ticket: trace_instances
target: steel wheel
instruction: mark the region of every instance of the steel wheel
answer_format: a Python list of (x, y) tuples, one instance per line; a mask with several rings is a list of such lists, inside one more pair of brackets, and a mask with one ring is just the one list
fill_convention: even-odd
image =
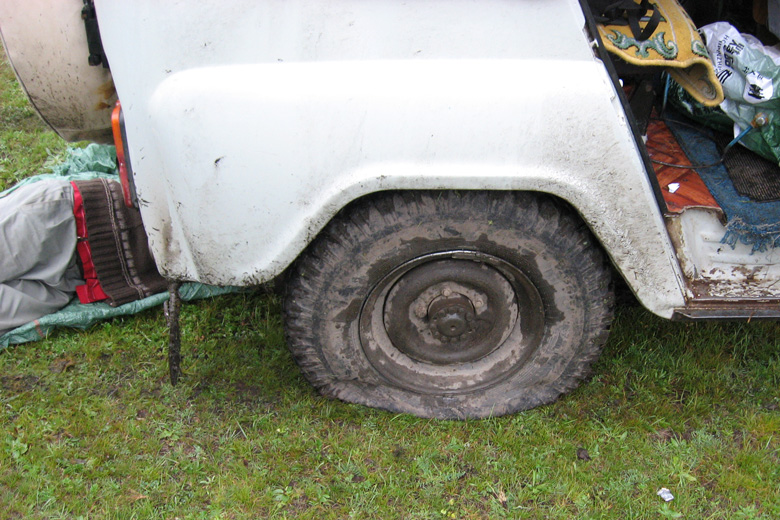
[(536, 288), (520, 270), (499, 258), (479, 252), (461, 250), (441, 252), (423, 256), (399, 266), (381, 280), (368, 296), (360, 317), (360, 340), (364, 352), (374, 369), (393, 384), (425, 393), (457, 393), (492, 385), (506, 378), (523, 363), (539, 344), (544, 324), (543, 304)]

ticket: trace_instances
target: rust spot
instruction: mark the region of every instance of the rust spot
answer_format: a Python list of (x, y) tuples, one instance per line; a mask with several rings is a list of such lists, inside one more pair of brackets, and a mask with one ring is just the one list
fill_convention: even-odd
[(97, 93), (102, 96), (103, 100), (108, 100), (116, 95), (116, 90), (114, 85), (113, 80), (109, 80), (98, 87), (96, 90)]
[(112, 108), (112, 105), (106, 103), (102, 101), (95, 105), (95, 109), (96, 111), (108, 109)]

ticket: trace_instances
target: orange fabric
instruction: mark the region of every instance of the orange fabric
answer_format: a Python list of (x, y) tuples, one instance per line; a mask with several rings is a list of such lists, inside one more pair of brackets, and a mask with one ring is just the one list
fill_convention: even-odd
[[(696, 206), (713, 207), (720, 207), (712, 196), (698, 173), (694, 169), (677, 168), (654, 163), (654, 169), (668, 210), (673, 213), (678, 213), (687, 207)], [(651, 159), (679, 165), (691, 165), (691, 163), (667, 126), (663, 121), (652, 118), (648, 126), (646, 148)]]

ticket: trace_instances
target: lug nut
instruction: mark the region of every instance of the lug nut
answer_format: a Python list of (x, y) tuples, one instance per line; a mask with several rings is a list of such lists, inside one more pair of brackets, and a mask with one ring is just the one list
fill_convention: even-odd
[(447, 288), (444, 288), (441, 293), (443, 297), (449, 297), (452, 293), (451, 289)]
[(427, 311), (424, 305), (423, 304), (419, 304), (415, 309), (415, 315), (419, 318), (421, 319), (425, 317), (427, 313)]

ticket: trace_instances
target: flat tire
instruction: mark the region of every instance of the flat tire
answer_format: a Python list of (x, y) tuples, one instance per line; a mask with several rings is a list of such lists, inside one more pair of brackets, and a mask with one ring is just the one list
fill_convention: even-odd
[(593, 236), (578, 216), (565, 204), (543, 194), (504, 192), (387, 192), (361, 200), (342, 211), (309, 247), (295, 267), (288, 285), (284, 308), (287, 341), (306, 378), (325, 396), (393, 411), (434, 418), (460, 419), (499, 416), (552, 402), (586, 378), (607, 337), (613, 309), (610, 271)]

